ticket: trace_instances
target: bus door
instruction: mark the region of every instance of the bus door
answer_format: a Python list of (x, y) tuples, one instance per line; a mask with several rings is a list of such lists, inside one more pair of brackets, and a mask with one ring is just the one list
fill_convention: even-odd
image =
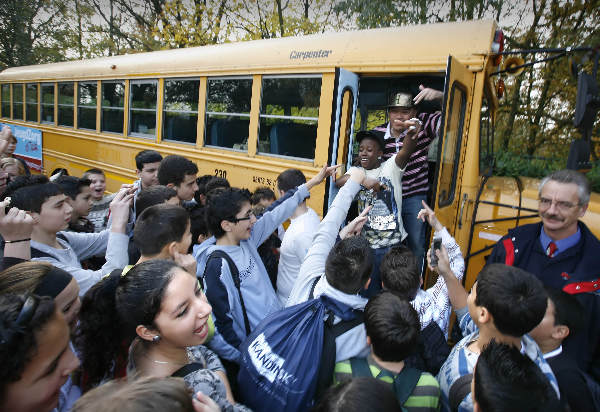
[(467, 145), (468, 131), (474, 79), (474, 74), (468, 70), (466, 66), (452, 56), (449, 56), (447, 66), (444, 90), (444, 102), (442, 106), (442, 122), (444, 128), (440, 130), (437, 148), (437, 169), (434, 191), (435, 195), (433, 205), (437, 216), (440, 221), (455, 238), (462, 226), (468, 228), (469, 224), (464, 221), (468, 218), (466, 211), (468, 197), (462, 188), (465, 153)]
[[(334, 91), (334, 103), (335, 111), (333, 112), (331, 137), (330, 141), (329, 164), (344, 164), (337, 174), (337, 178), (341, 176), (346, 172), (346, 165), (351, 165), (351, 151), (354, 122), (358, 101), (359, 75), (341, 68), (336, 68), (336, 83)], [(331, 178), (328, 183), (327, 198), (324, 206), (324, 213), (335, 197), (338, 190), (333, 182)]]

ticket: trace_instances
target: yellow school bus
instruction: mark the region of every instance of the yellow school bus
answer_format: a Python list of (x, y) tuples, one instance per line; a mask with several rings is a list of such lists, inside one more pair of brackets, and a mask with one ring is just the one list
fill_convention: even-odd
[[(76, 176), (93, 167), (105, 170), (110, 191), (135, 178), (134, 154), (144, 149), (186, 156), (199, 165), (200, 173), (226, 177), (232, 185), (252, 189), (264, 185), (275, 189), (276, 176), (287, 168), (299, 168), (309, 179), (325, 164), (342, 163), (347, 167), (352, 161), (355, 131), (373, 128), (387, 120), (386, 106), (389, 96), (400, 89), (416, 91), (420, 83), (445, 92), (441, 108), (444, 128), (439, 133), (437, 165), (431, 179), (433, 205), (439, 218), (459, 242), (468, 264), (465, 288), (470, 288), (492, 244), (510, 227), (531, 221), (537, 207), (536, 180), (486, 177), (480, 154), (491, 141), (498, 102), (493, 72), (498, 70), (499, 30), (494, 21), (473, 21), (334, 33), (162, 51), (6, 69), (0, 75), (0, 122), (20, 128), (26, 136), (38, 131), (42, 139), (41, 163), (46, 174), (63, 167)], [(322, 215), (335, 194), (335, 185), (329, 182), (315, 189), (308, 204)], [(598, 234), (598, 227), (598, 197), (595, 193), (585, 221)]]

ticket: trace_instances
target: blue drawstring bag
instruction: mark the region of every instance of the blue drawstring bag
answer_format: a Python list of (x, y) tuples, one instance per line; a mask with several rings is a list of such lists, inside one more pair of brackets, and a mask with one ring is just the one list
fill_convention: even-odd
[[(333, 314), (327, 307), (332, 305), (328, 297), (320, 297), (273, 313), (264, 319), (246, 339), (239, 348), (241, 353), (240, 371), (238, 377), (240, 396), (244, 404), (257, 412), (304, 411), (311, 408), (317, 387), (324, 341), (324, 327), (326, 318), (333, 323)], [(335, 344), (332, 351), (335, 360)]]

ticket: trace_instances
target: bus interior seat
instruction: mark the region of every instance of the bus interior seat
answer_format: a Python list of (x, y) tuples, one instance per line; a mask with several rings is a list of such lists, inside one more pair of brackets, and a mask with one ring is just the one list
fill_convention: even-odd
[(316, 142), (317, 126), (297, 123), (277, 123), (272, 126), (270, 132), (270, 149), (272, 154), (283, 155), (310, 159), (314, 159)]
[(249, 134), (249, 120), (241, 119), (218, 119), (211, 125), (210, 140), (209, 144), (215, 146), (233, 148), (234, 144), (239, 143), (244, 143), (244, 142)]
[(190, 116), (182, 117), (184, 116), (167, 116), (165, 120), (165, 140), (175, 140), (181, 142), (194, 143), (196, 142), (197, 126), (197, 118)]

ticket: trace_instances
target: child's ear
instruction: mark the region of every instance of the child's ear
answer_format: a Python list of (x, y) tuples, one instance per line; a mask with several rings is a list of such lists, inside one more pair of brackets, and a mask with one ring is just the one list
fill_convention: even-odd
[(231, 226), (231, 222), (230, 222), (226, 220), (222, 220), (220, 224), (222, 229), (226, 232), (230, 232), (232, 228)]
[(487, 309), (486, 307), (480, 306), (481, 307), (477, 307), (477, 315), (479, 323), (482, 324), (489, 323), (487, 322), (493, 321), (493, 318), (491, 314)]
[(159, 336), (156, 330), (154, 330), (142, 325), (138, 325), (136, 328), (136, 334), (143, 340), (152, 342), (155, 337), (155, 336)]
[(564, 325), (556, 325), (553, 329), (552, 334), (551, 334), (553, 339), (562, 341), (568, 337), (570, 333), (570, 330), (568, 326)]
[(369, 336), (367, 334), (366, 341), (367, 345), (370, 346), (371, 344), (371, 340)]

